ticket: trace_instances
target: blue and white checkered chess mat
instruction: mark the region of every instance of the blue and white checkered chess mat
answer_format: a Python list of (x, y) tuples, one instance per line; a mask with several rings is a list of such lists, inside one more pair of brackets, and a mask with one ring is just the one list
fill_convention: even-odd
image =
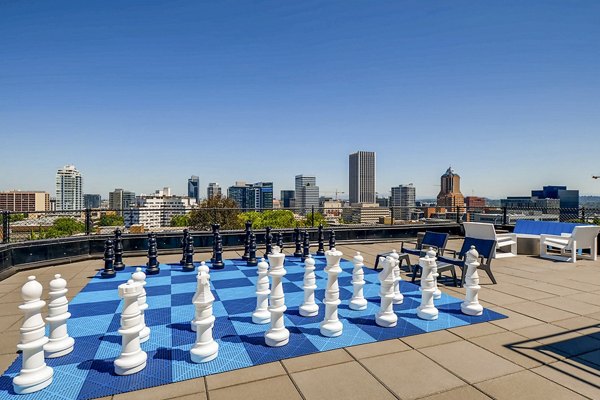
[(12, 398), (27, 399), (90, 399), (152, 387), (303, 355), (340, 348), (505, 318), (502, 314), (486, 309), (482, 316), (473, 317), (462, 314), (459, 307), (462, 300), (444, 294), (435, 303), (440, 312), (437, 321), (424, 321), (415, 316), (420, 300), (419, 287), (406, 281), (401, 281), (401, 291), (404, 296), (404, 304), (393, 306), (399, 318), (396, 328), (382, 328), (375, 324), (375, 315), (379, 307), (379, 286), (377, 272), (365, 267), (365, 279), (364, 294), (368, 301), (368, 308), (362, 312), (348, 309), (348, 301), (352, 295), (351, 277), (353, 264), (343, 259), (340, 265), (344, 271), (339, 275), (340, 297), (339, 316), (344, 326), (343, 334), (335, 339), (320, 336), (319, 325), (324, 316), (323, 298), (327, 280), (324, 257), (315, 257), (318, 288), (314, 295), (321, 309), (317, 317), (300, 317), (298, 309), (303, 300), (303, 262), (298, 258), (286, 257), (285, 266), (288, 274), (283, 278), (286, 304), (285, 323), (290, 332), (289, 345), (277, 348), (266, 347), (263, 336), (269, 325), (254, 325), (250, 318), (256, 304), (255, 289), (257, 267), (248, 267), (243, 260), (226, 260), (224, 270), (211, 270), (211, 286), (216, 299), (213, 308), (216, 319), (213, 334), (220, 346), (218, 357), (209, 363), (198, 364), (191, 362), (189, 351), (195, 341), (196, 334), (191, 330), (190, 323), (194, 315), (192, 300), (196, 287), (196, 272), (182, 272), (179, 264), (161, 265), (160, 275), (148, 276), (146, 288), (149, 307), (145, 314), (146, 323), (151, 329), (151, 339), (141, 345), (148, 355), (147, 367), (135, 375), (119, 376), (114, 373), (113, 361), (120, 355), (121, 338), (118, 332), (122, 302), (118, 296), (117, 286), (129, 279), (136, 268), (128, 267), (112, 279), (101, 279), (98, 273), (70, 302), (69, 310), (73, 315), (68, 321), (69, 334), (75, 338), (75, 349), (70, 355), (45, 361), (55, 370), (52, 385), (39, 392), (27, 395), (16, 395), (12, 388), (12, 378), (17, 375), (21, 367), (21, 355), (0, 379), (0, 399)]

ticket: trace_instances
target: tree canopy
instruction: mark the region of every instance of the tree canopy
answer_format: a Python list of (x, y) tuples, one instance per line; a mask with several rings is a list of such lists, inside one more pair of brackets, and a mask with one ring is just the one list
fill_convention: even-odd
[(98, 223), (99, 226), (120, 226), (124, 225), (124, 219), (122, 216), (115, 214), (102, 214)]
[(189, 226), (194, 229), (199, 230), (210, 230), (211, 224), (216, 223), (220, 224), (221, 228), (225, 230), (236, 229), (241, 229), (244, 223), (239, 221), (238, 217), (240, 210), (237, 204), (233, 199), (227, 198), (218, 195), (211, 198), (203, 200), (198, 207), (189, 213)]

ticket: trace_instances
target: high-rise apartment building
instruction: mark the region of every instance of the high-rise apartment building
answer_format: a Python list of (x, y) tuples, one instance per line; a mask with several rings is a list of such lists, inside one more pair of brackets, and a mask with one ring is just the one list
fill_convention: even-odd
[(98, 194), (84, 194), (84, 208), (89, 209), (93, 209), (100, 208), (101, 204), (101, 196)]
[(415, 195), (416, 197), (416, 188), (411, 184), (406, 185), (400, 185), (396, 187), (392, 187), (391, 190), (390, 206), (392, 210), (392, 215), (394, 219), (406, 220), (410, 220), (412, 211), (416, 206)]
[(41, 191), (12, 191), (8, 192), (0, 192), (0, 210), (4, 210), (16, 212), (25, 212), (48, 211), (50, 210), (50, 197), (49, 193)]
[(222, 190), (219, 184), (214, 182), (212, 182), (208, 184), (207, 189), (207, 198), (210, 199), (217, 196), (222, 196)]
[(464, 207), (464, 197), (460, 190), (460, 176), (455, 173), (453, 169), (450, 166), (445, 173), (441, 177), (441, 186), (440, 191), (437, 197), (437, 206), (453, 208), (458, 207)]
[(305, 215), (313, 209), (313, 207), (318, 210), (319, 206), (319, 188), (316, 184), (316, 177), (312, 176), (296, 175), (295, 178), (295, 207), (300, 215)]
[(67, 165), (57, 171), (56, 178), (56, 211), (71, 210), (82, 210), (84, 205), (83, 198), (83, 192), (82, 188), (83, 184), (81, 173), (76, 169), (74, 165)]
[[(128, 209), (136, 205), (136, 196), (134, 192), (128, 191), (118, 188), (113, 191), (109, 193), (109, 209), (116, 210), (121, 210)], [(121, 211), (118, 212), (122, 215)]]
[(350, 203), (375, 203), (376, 199), (376, 159), (375, 152), (360, 151), (349, 155), (349, 199)]
[(192, 177), (188, 179), (188, 197), (196, 199), (196, 202), (199, 203), (200, 199), (199, 177), (197, 176), (190, 176)]
[(291, 208), (293, 204), (295, 207), (295, 191), (293, 190), (281, 190), (280, 192), (280, 196), (281, 204), (283, 208)]
[(227, 193), (228, 198), (233, 199), (240, 208), (244, 210), (273, 209), (273, 182), (260, 182), (252, 184), (248, 184), (244, 182), (237, 182), (234, 186), (229, 186)]
[(191, 211), (195, 203), (195, 199), (189, 197), (171, 196), (153, 196), (141, 196), (139, 199), (139, 204), (124, 211), (123, 214), (126, 227), (133, 225), (142, 225), (147, 229), (157, 228), (170, 226), (173, 217), (179, 215), (184, 215)]

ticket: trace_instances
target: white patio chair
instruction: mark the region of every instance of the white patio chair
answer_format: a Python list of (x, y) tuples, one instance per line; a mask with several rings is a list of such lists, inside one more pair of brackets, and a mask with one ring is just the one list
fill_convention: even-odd
[[(465, 231), (465, 237), (470, 237), (479, 239), (496, 240), (496, 247), (493, 252), (492, 257), (497, 258), (513, 257), (517, 255), (517, 236), (513, 233), (506, 233), (498, 234), (495, 230), (494, 225), (490, 223), (468, 222), (464, 222), (463, 224)], [(506, 250), (506, 252), (497, 252), (498, 249)]]
[[(596, 262), (598, 249), (597, 246), (597, 238), (600, 231), (600, 227), (596, 226), (576, 226), (571, 235), (565, 234), (561, 236), (555, 235), (546, 235), (542, 234), (540, 237), (540, 257), (575, 263), (576, 262), (578, 250), (583, 250), (590, 249), (590, 255), (579, 254), (579, 258), (591, 259)], [(560, 255), (548, 253), (548, 247), (559, 249)]]

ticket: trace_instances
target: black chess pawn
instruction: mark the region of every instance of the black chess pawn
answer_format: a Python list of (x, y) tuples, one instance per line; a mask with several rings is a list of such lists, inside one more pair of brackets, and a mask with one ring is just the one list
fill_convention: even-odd
[(104, 268), (101, 274), (102, 278), (112, 278), (116, 276), (116, 274), (113, 263), (114, 261), (114, 251), (113, 244), (112, 240), (108, 239), (105, 242), (104, 256), (103, 261), (104, 259)]
[(304, 230), (303, 237), (302, 256), (302, 260), (304, 260), (308, 257), (310, 253), (310, 249), (309, 234), (307, 230)]
[(330, 250), (334, 249), (336, 245), (335, 233), (332, 229), (330, 232), (329, 239), (329, 250)]
[(148, 236), (148, 259), (146, 271), (145, 270), (146, 275), (152, 275), (159, 274), (160, 270), (159, 266), (160, 264), (157, 258), (158, 255), (157, 242), (155, 235), (151, 232)]
[(272, 248), (273, 236), (271, 232), (272, 227), (266, 227), (265, 234), (265, 242), (266, 250), (264, 256), (265, 259), (268, 259), (268, 255), (272, 254)]
[(283, 252), (284, 245), (283, 240), (283, 233), (281, 232), (277, 232), (276, 240), (276, 244), (279, 248), (280, 252)]
[(251, 234), (252, 222), (248, 220), (248, 221), (245, 222), (245, 232), (244, 249), (244, 253), (242, 257), (243, 260), (247, 261), (249, 258), (250, 235)]
[(215, 269), (223, 269), (224, 267), (223, 259), (222, 258), (223, 248), (221, 235), (218, 232), (217, 237), (215, 251), (215, 260), (212, 264), (212, 268)]
[(115, 255), (114, 260), (114, 267), (115, 271), (121, 271), (125, 269), (125, 265), (123, 262), (123, 247), (121, 235), (122, 235), (121, 229), (117, 228), (114, 233), (115, 234), (114, 243), (114, 251)]
[(300, 229), (298, 228), (294, 228), (295, 252), (294, 250), (293, 256), (296, 257), (302, 257), (303, 253), (302, 252), (302, 245), (300, 233)]
[(258, 262), (256, 256), (256, 252), (257, 248), (256, 243), (256, 238), (254, 233), (250, 233), (249, 253), (249, 257), (247, 261), (247, 266), (257, 266)]
[(211, 263), (215, 263), (216, 259), (217, 238), (220, 236), (219, 228), (220, 230), (220, 224), (212, 224), (211, 227), (212, 227), (213, 239), (213, 252), (211, 258)]
[(182, 270), (188, 272), (192, 272), (195, 270), (193, 262), (194, 250), (193, 243), (193, 239), (192, 235), (188, 235), (186, 239), (185, 248), (185, 258), (184, 262), (182, 266)]
[(189, 230), (188, 229), (184, 229), (183, 231), (183, 235), (181, 244), (182, 252), (182, 257), (180, 261), (180, 265), (182, 265), (185, 263), (186, 253), (186, 249), (187, 239), (189, 234)]
[(318, 249), (316, 253), (317, 256), (324, 256), (325, 254), (324, 247), (324, 243), (323, 226), (321, 223), (318, 228)]

